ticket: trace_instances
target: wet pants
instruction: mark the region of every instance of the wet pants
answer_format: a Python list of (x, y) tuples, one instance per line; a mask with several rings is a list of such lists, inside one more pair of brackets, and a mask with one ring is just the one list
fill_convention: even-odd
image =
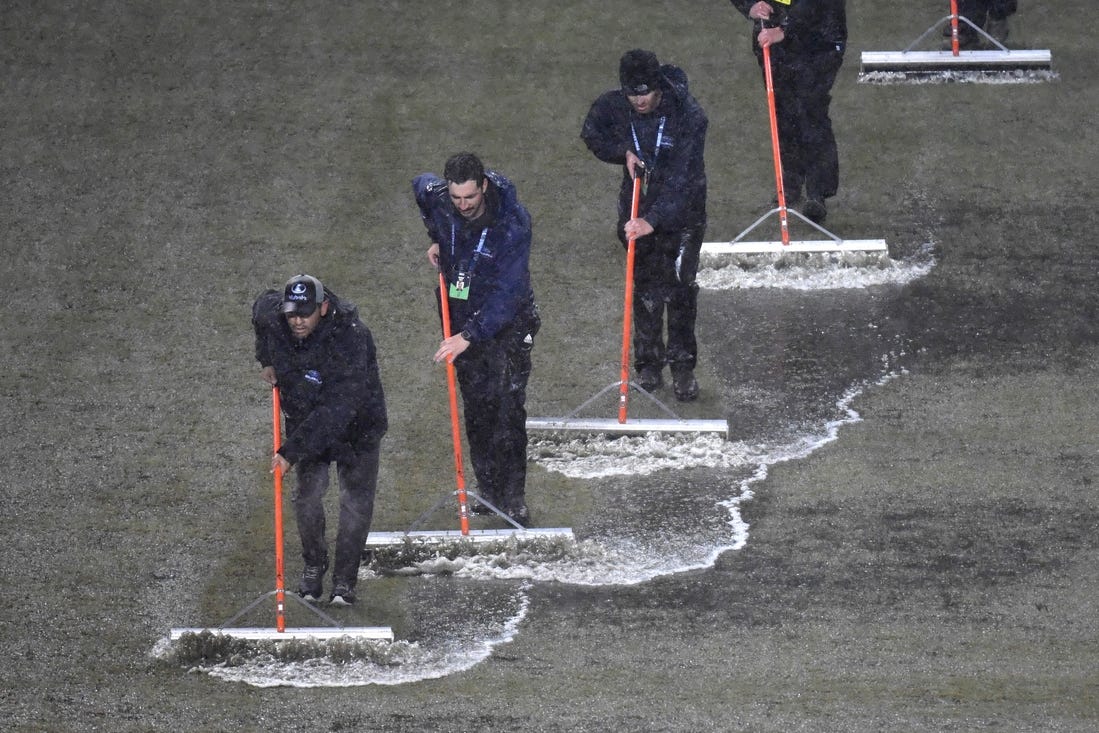
[[(667, 363), (673, 372), (694, 370), (697, 360), (696, 323), (698, 286), (695, 281), (704, 231), (704, 225), (664, 234), (659, 232), (637, 240), (635, 253), (633, 323), (634, 368), (639, 372), (648, 367), (660, 371)], [(667, 314), (667, 342), (663, 341), (665, 310)]]
[(466, 433), (479, 494), (489, 502), (506, 513), (517, 512), (525, 506), (525, 482), (527, 466), (526, 389), (531, 370), (531, 349), (541, 321), (534, 309), (505, 326), (492, 340), (472, 343), (454, 362), (462, 396)]
[(801, 201), (803, 185), (806, 198), (823, 201), (837, 193), (839, 182), (839, 165), (838, 152), (829, 111), (832, 88), (843, 59), (843, 50), (828, 50), (811, 54), (785, 55), (778, 50), (772, 50), (772, 71), (780, 151), (783, 169), (783, 186), (788, 204)]
[[(354, 588), (356, 583), (360, 561), (372, 518), (379, 465), (380, 446), (376, 444), (357, 453), (351, 460), (336, 461), (340, 489), (339, 516), (335, 548), (334, 584), (345, 583)], [(302, 544), (302, 556), (306, 565), (328, 566), (328, 547), (325, 535), (326, 521), (323, 500), (329, 485), (329, 461), (302, 460), (293, 468), (297, 475), (296, 489), (292, 500)]]

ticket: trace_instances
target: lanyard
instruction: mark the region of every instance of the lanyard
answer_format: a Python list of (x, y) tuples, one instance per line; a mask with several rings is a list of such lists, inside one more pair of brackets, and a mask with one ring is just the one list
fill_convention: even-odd
[[(666, 120), (666, 116), (662, 116), (659, 123), (653, 157), (651, 163), (654, 165), (659, 154)], [(630, 124), (635, 150), (640, 158), (644, 161), (644, 156), (640, 145), (635, 126), (632, 120)]]
[[(471, 278), (478, 259), (484, 250), (484, 246), (489, 228), (485, 226), (481, 233), (478, 244), (470, 261), (467, 276)], [(456, 257), (456, 226), (452, 220), (451, 225), (451, 260), (452, 264), (456, 264), (454, 261)]]

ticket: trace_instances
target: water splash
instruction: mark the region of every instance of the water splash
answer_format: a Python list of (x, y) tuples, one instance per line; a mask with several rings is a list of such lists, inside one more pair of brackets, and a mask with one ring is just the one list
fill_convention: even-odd
[(808, 291), (864, 288), (877, 285), (902, 285), (924, 276), (932, 269), (935, 263), (931, 254), (932, 244), (927, 242), (913, 257), (897, 260), (871, 253), (860, 256), (846, 254), (841, 257), (830, 255), (765, 255), (753, 256), (750, 262), (731, 258), (726, 255), (704, 255), (696, 280), (701, 288), (717, 290), (772, 288)]
[[(429, 635), (417, 641), (376, 642), (322, 641), (313, 642), (251, 641), (244, 645), (237, 644), (235, 654), (214, 663), (200, 661), (187, 667), (189, 672), (204, 673), (225, 681), (243, 683), (256, 687), (344, 687), (370, 685), (396, 685), (441, 677), (469, 669), (490, 656), (494, 649), (514, 639), (529, 610), (529, 582), (496, 584), (489, 590), (478, 593), (469, 603), (477, 609), (476, 613), (463, 613), (453, 624), (440, 624), (431, 619)], [(151, 654), (160, 663), (179, 666), (184, 661), (179, 644), (165, 637), (157, 642)], [(439, 607), (437, 598), (408, 605), (428, 609)]]

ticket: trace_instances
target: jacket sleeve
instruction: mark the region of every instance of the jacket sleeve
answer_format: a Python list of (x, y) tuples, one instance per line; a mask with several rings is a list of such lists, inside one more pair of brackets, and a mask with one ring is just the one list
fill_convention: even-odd
[(624, 165), (626, 161), (626, 154), (629, 149), (629, 139), (625, 129), (628, 118), (628, 109), (623, 116), (623, 110), (618, 109), (616, 96), (622, 93), (611, 91), (600, 96), (592, 105), (582, 127), (581, 136), (590, 151), (600, 160), (607, 163)]
[(730, 0), (732, 5), (747, 19), (750, 8), (759, 0)]
[(654, 200), (644, 210), (640, 215), (656, 230), (671, 231), (681, 228), (687, 223), (685, 219), (694, 187), (691, 179), (697, 162), (703, 159), (708, 120), (700, 105), (689, 96), (684, 101), (681, 127), (676, 145), (665, 159), (662, 185)]
[(426, 173), (420, 175), (413, 179), (412, 186), (416, 202), (429, 237), (431, 242), (440, 244), (442, 233), (438, 231), (433, 211), (444, 199), (447, 194), (447, 185), (444, 180), (433, 174)]
[(361, 322), (355, 321), (348, 325), (333, 354), (322, 391), (313, 408), (287, 437), (279, 452), (293, 465), (303, 459), (321, 456), (333, 446), (348, 439), (348, 430), (356, 420), (363, 425), (370, 439), (378, 441), (387, 430), (387, 416), (373, 339), (368, 329)]

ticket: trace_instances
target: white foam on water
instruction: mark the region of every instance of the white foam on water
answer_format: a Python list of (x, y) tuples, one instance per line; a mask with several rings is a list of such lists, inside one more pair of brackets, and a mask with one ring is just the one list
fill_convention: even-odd
[[(464, 626), (447, 637), (421, 642), (396, 641), (359, 644), (360, 653), (349, 659), (321, 653), (314, 657), (298, 661), (285, 661), (272, 654), (259, 653), (246, 659), (216, 665), (192, 667), (190, 671), (205, 673), (227, 682), (240, 682), (256, 687), (345, 687), (371, 685), (396, 685), (442, 677), (469, 669), (490, 656), (494, 649), (513, 640), (529, 609), (529, 583), (509, 586), (492, 601), (495, 606), (503, 602), (510, 609), (502, 619), (497, 613), (483, 613), (483, 608), (461, 615)], [(171, 653), (171, 642), (165, 637), (154, 647), (153, 656), (163, 657)]]
[[(666, 575), (711, 567), (722, 553), (746, 546), (750, 527), (741, 514), (741, 506), (753, 497), (752, 487), (767, 478), (771, 465), (803, 458), (837, 438), (841, 427), (861, 420), (850, 404), (865, 390), (865, 385), (851, 388), (836, 401), (837, 416), (782, 443), (753, 445), (745, 442), (727, 442), (714, 435), (657, 435), (566, 441), (559, 457), (546, 445), (533, 452), (533, 459), (547, 468), (575, 478), (620, 480), (624, 476), (645, 476), (647, 494), (662, 495), (652, 476), (659, 472), (703, 469), (707, 476), (734, 474), (732, 487), (711, 487), (703, 497), (690, 497), (670, 486), (664, 494), (688, 503), (688, 512), (682, 517), (671, 511), (661, 517), (657, 529), (632, 527), (617, 519), (568, 549), (543, 555), (536, 550), (511, 550), (418, 562), (413, 573), (482, 580), (489, 592), (461, 598), (464, 612), (434, 637), (417, 641), (373, 642), (371, 652), (348, 659), (324, 654), (300, 661), (287, 661), (265, 653), (223, 664), (191, 668), (226, 681), (240, 682), (257, 687), (340, 687), (401, 684), (437, 678), (472, 668), (515, 637), (530, 607), (530, 584), (549, 581), (588, 586), (635, 585)], [(431, 614), (438, 603), (422, 599), (409, 604)], [(154, 655), (167, 655), (170, 643), (165, 639), (158, 642)], [(881, 385), (900, 374), (892, 371), (874, 383)]]
[[(607, 535), (584, 537), (571, 552), (541, 562), (537, 553), (509, 557), (501, 555), (474, 555), (447, 562), (446, 573), (476, 577), (517, 578), (585, 585), (634, 585), (664, 575), (711, 567), (721, 553), (741, 548), (747, 543), (749, 526), (740, 512), (741, 505), (753, 497), (751, 486), (766, 479), (771, 465), (803, 458), (837, 438), (841, 427), (861, 420), (851, 404), (865, 390), (865, 385), (850, 388), (836, 403), (838, 416), (784, 443), (752, 445), (742, 442), (727, 442), (714, 435), (687, 436), (662, 434), (610, 439), (600, 437), (567, 440), (561, 456), (553, 455), (548, 446), (541, 445), (535, 461), (547, 468), (576, 478), (653, 474), (662, 470), (718, 469), (717, 473), (739, 472), (747, 475), (712, 500), (713, 516), (705, 517), (690, 516), (690, 528), (630, 535), (629, 528), (612, 522)], [(653, 487), (651, 477), (645, 481), (649, 494), (673, 496), (675, 488)], [(899, 374), (893, 371), (874, 383), (883, 384)]]
[(970, 84), (974, 83), (996, 85), (1033, 84), (1057, 81), (1061, 75), (1050, 69), (969, 70), (958, 69), (926, 72), (910, 71), (872, 71), (860, 72), (857, 81), (861, 83), (884, 85), (926, 85), (949, 84)]
[(898, 261), (871, 253), (856, 258), (851, 255), (840, 257), (828, 255), (782, 255), (778, 257), (760, 256), (749, 266), (737, 265), (730, 256), (705, 255), (696, 279), (701, 288), (716, 290), (772, 288), (807, 291), (864, 288), (879, 285), (903, 285), (926, 275), (935, 264), (931, 255), (932, 243), (923, 244), (916, 256)]

